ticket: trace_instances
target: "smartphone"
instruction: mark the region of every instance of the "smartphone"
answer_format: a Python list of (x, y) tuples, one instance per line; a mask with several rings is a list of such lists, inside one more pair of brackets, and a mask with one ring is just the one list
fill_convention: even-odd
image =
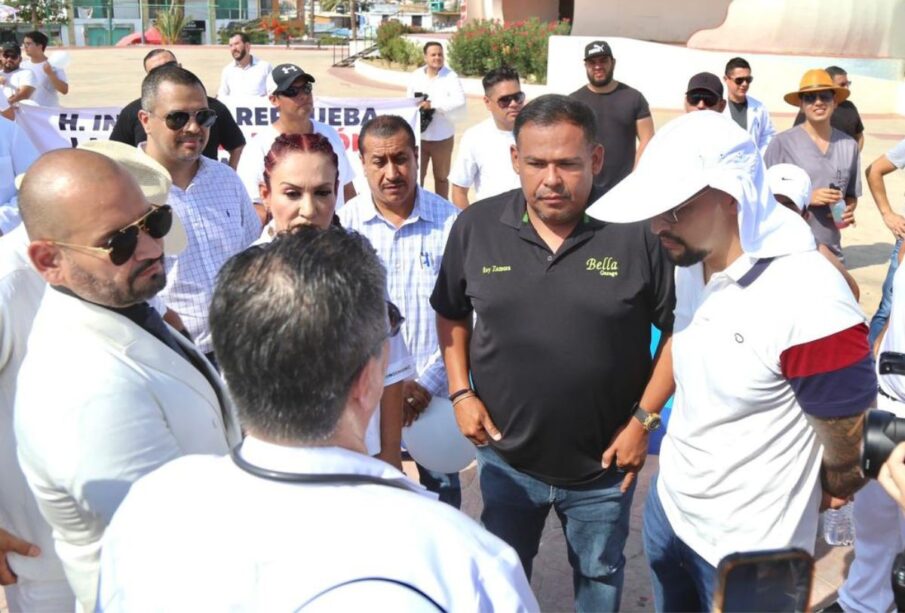
[(736, 553), (723, 557), (718, 566), (718, 586), (714, 596), (713, 610), (718, 613), (745, 612), (755, 611), (764, 612), (808, 611), (813, 580), (814, 559), (805, 551), (798, 548), (783, 549)]

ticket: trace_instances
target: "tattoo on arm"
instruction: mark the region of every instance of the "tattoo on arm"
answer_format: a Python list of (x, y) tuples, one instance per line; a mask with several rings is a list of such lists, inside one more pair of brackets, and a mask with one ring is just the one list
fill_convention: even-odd
[(862, 475), (860, 464), (860, 451), (864, 420), (864, 413), (851, 417), (823, 419), (808, 415), (808, 419), (824, 448), (821, 472), (821, 480), (824, 491), (838, 498), (848, 498), (864, 485), (868, 479)]

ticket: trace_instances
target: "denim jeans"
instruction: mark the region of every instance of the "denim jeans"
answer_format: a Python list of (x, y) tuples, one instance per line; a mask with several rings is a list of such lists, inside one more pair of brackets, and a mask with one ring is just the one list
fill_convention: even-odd
[(651, 482), (643, 517), (643, 538), (645, 551), (651, 570), (653, 591), (656, 611), (661, 612), (707, 611), (711, 609), (717, 577), (717, 570), (681, 540), (674, 532), (661, 505), (657, 489), (657, 476)]
[(871, 348), (879, 334), (888, 321), (890, 315), (892, 298), (893, 281), (898, 265), (898, 251), (903, 241), (900, 237), (896, 242), (893, 250), (887, 274), (882, 287), (882, 291), (881, 300), (877, 310), (870, 322), (869, 335), (869, 341)]
[(631, 505), (635, 484), (623, 495), (619, 489), (624, 476), (622, 472), (613, 471), (588, 484), (571, 488), (552, 486), (510, 467), (491, 447), (480, 447), (477, 452), (480, 485), (484, 507), (480, 518), (484, 526), (515, 549), (530, 580), (533, 559), (538, 551), (542, 531), (551, 507), (555, 510), (561, 522), (568, 549), (568, 559), (572, 568), (576, 611), (618, 611), (624, 576), (625, 560), (623, 550), (628, 534)]
[(421, 484), (430, 491), (438, 494), (440, 501), (450, 505), (457, 509), (461, 508), (462, 495), (460, 481), (458, 473), (445, 473), (432, 471), (416, 463), (419, 474), (419, 480)]

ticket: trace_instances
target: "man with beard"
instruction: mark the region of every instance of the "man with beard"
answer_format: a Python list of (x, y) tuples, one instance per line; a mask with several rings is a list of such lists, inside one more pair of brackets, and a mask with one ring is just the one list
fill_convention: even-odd
[[(41, 157), (27, 172), (20, 191), (20, 210), (30, 242), (27, 253), (32, 265), (49, 285), (34, 320), (16, 389), (14, 426), (20, 465), (42, 513), (52, 528), (56, 551), (82, 610), (94, 611), (101, 537), (112, 515), (135, 480), (176, 457), (192, 453), (224, 454), (239, 438), (231, 404), (211, 364), (183, 337), (167, 326), (148, 303), (167, 283), (163, 260), (167, 236), (178, 236), (167, 201), (170, 180), (136, 149), (125, 147), (130, 170), (106, 156), (86, 150), (56, 150)], [(153, 202), (141, 190), (132, 172), (144, 183), (157, 183)]]
[[(461, 432), (476, 444), (484, 526), (515, 548), (529, 577), (547, 515), (553, 507), (562, 521), (572, 567), (576, 609), (580, 611), (611, 611), (619, 609), (625, 562), (623, 554), (636, 475), (645, 462), (649, 433), (659, 426), (659, 412), (672, 391), (671, 368), (664, 361), (672, 328), (673, 272), (653, 234), (642, 224), (626, 226), (599, 223), (583, 213), (601, 192), (593, 180), (603, 161), (592, 110), (577, 100), (561, 95), (543, 95), (525, 106), (514, 123), (516, 146), (510, 155), (522, 186), (466, 208), (452, 226), (431, 301), (437, 315), (438, 337), (448, 376), (448, 388)], [(649, 350), (652, 323), (663, 331), (661, 346), (653, 363)]]
[(168, 202), (185, 225), (189, 244), (181, 255), (167, 260), (168, 284), (161, 294), (167, 306), (178, 314), (201, 351), (213, 359), (207, 315), (216, 275), (227, 259), (248, 246), (261, 235), (261, 223), (236, 173), (226, 165), (211, 160), (201, 155), (217, 115), (208, 105), (206, 93), (200, 80), (192, 73), (172, 63), (151, 71), (142, 83), (142, 107), (139, 118), (148, 137), (143, 150), (171, 173), (172, 185)]
[(8, 42), (3, 45), (2, 52), (2, 62), (3, 72), (0, 76), (0, 90), (6, 96), (8, 105), (16, 105), (19, 101), (31, 98), (35, 90), (35, 79), (31, 70), (21, 67), (22, 56), (18, 44), (14, 42)]
[(793, 547), (813, 552), (819, 508), (838, 508), (865, 482), (858, 466), (863, 414), (876, 400), (877, 382), (868, 345), (866, 320), (844, 279), (815, 248), (813, 235), (800, 216), (776, 202), (767, 186), (765, 168), (756, 145), (745, 131), (714, 113), (689, 113), (668, 123), (651, 142), (635, 173), (587, 210), (590, 215), (613, 223), (646, 220), (676, 265), (676, 305), (672, 352), (676, 390), (674, 409), (661, 450), (659, 476), (652, 482), (644, 513), (644, 543), (652, 574), (657, 611), (710, 610), (720, 559), (733, 552)]
[(604, 41), (593, 41), (585, 47), (585, 62), (588, 84), (569, 95), (587, 104), (595, 113), (597, 125), (597, 142), (604, 147), (604, 165), (595, 175), (594, 184), (605, 193), (631, 172), (654, 133), (654, 126), (648, 104), (641, 92), (613, 78), (616, 61), (608, 43)]
[(217, 96), (221, 98), (229, 96), (266, 96), (266, 80), (272, 69), (271, 64), (251, 55), (251, 47), (249, 35), (240, 31), (229, 39), (229, 49), (234, 61), (223, 68), (220, 85)]

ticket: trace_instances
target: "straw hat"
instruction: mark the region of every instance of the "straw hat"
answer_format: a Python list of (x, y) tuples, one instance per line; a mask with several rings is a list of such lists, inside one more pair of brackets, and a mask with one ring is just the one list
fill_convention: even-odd
[(836, 105), (847, 99), (850, 93), (848, 89), (835, 85), (831, 76), (824, 69), (811, 69), (806, 72), (801, 79), (798, 90), (789, 93), (784, 96), (784, 100), (789, 104), (798, 107), (801, 103), (800, 94), (804, 93), (831, 90), (834, 92)]

